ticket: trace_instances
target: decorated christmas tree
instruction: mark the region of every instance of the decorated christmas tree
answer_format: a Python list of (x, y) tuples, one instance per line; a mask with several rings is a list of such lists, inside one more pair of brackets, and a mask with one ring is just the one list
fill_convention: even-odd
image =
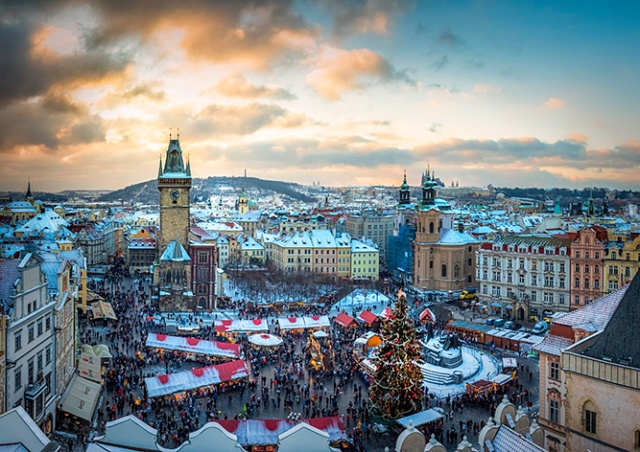
[(399, 290), (392, 317), (383, 323), (380, 333), (382, 342), (379, 348), (378, 356), (375, 360), (376, 370), (375, 376), (369, 388), (369, 394), (375, 415), (389, 420), (401, 418), (422, 411), (422, 384), (423, 376), (415, 361), (421, 359), (421, 344), (416, 340), (413, 322), (407, 315), (406, 295)]

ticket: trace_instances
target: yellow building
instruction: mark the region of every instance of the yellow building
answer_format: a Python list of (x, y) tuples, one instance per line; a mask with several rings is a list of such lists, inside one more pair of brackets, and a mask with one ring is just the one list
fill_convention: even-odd
[(614, 291), (629, 283), (637, 273), (640, 266), (640, 235), (630, 236), (624, 233), (611, 232), (604, 261), (605, 291), (610, 292)]
[(377, 249), (357, 240), (351, 240), (351, 279), (360, 279), (377, 280), (379, 276), (379, 253)]

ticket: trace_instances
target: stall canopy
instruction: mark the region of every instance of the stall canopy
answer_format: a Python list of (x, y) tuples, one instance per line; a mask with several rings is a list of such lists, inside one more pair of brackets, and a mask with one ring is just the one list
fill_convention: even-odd
[(290, 317), (288, 318), (279, 318), (278, 323), (281, 330), (298, 329), (304, 329), (305, 327), (304, 319), (300, 317)]
[(255, 334), (251, 335), (248, 339), (252, 344), (260, 346), (269, 347), (281, 345), (284, 340), (280, 337), (275, 335), (262, 333), (263, 334)]
[(324, 315), (322, 316), (316, 316), (304, 317), (305, 328), (315, 328), (330, 327), (330, 322), (328, 316)]
[(430, 409), (402, 418), (397, 420), (398, 423), (407, 429), (409, 426), (409, 422), (412, 422), (414, 427), (426, 424), (443, 418), (444, 416), (440, 413), (434, 409)]
[(231, 358), (240, 358), (240, 345), (223, 342), (215, 341), (202, 340), (194, 338), (184, 337), (170, 336), (162, 334), (149, 333), (146, 343), (147, 347), (161, 348), (169, 350), (176, 350), (191, 353)]
[(343, 312), (341, 312), (334, 320), (334, 322), (344, 327), (348, 327), (355, 326), (356, 324), (354, 318)]
[(83, 377), (96, 382), (101, 383), (102, 378), (101, 371), (101, 358), (94, 355), (89, 355), (83, 354), (81, 358), (78, 362), (78, 373)]
[(223, 320), (215, 321), (215, 328), (217, 332), (251, 332), (268, 331), (267, 321), (262, 319), (254, 319), (252, 320)]
[(426, 321), (435, 322), (436, 320), (435, 314), (428, 308), (425, 308), (421, 313), (419, 318), (421, 322)]
[(238, 378), (246, 377), (250, 374), (246, 364), (243, 360), (237, 360), (217, 365), (194, 369), (190, 371), (186, 371), (153, 377), (145, 378), (145, 383), (149, 397), (156, 397), (198, 388), (224, 382)]
[[(214, 420), (218, 423), (227, 431), (237, 436), (238, 443), (243, 446), (252, 445), (274, 445), (279, 443), (279, 436), (296, 425), (296, 422), (284, 419), (280, 420), (272, 419), (258, 419), (236, 420), (229, 419), (227, 420)], [(337, 416), (306, 419), (302, 422), (304, 422), (318, 429), (327, 433), (330, 441), (338, 441), (346, 438), (344, 425), (341, 419)]]
[(63, 397), (59, 406), (60, 410), (68, 413), (87, 421), (91, 421), (102, 389), (101, 384), (86, 379), (76, 374), (73, 378)]
[(359, 314), (358, 318), (364, 322), (366, 324), (371, 325), (378, 320), (376, 315), (369, 311), (365, 310)]
[(106, 302), (101, 300), (91, 303), (91, 307), (92, 315), (94, 319), (106, 319), (117, 320), (117, 318), (112, 307), (111, 303)]

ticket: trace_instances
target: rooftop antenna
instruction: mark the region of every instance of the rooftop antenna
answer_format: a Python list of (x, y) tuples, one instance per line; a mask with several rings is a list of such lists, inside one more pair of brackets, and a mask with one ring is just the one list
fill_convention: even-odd
[(180, 133), (180, 128), (177, 128), (177, 138), (179, 141)]
[(172, 128), (170, 128), (170, 130), (169, 137), (171, 141), (172, 138)]

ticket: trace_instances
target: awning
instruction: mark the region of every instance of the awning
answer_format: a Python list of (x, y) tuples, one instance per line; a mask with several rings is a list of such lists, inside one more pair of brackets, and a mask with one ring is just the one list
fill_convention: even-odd
[(348, 327), (357, 325), (356, 324), (354, 318), (343, 312), (342, 312), (338, 314), (338, 315), (334, 320), (334, 322), (344, 327)]
[(252, 344), (260, 346), (268, 347), (277, 346), (283, 343), (283, 339), (280, 337), (275, 335), (262, 333), (263, 334), (255, 334), (251, 335), (248, 339)]
[(107, 319), (118, 320), (113, 310), (111, 303), (110, 303), (101, 300), (96, 302), (91, 303), (91, 307), (92, 313), (94, 319)]
[(250, 332), (253, 331), (268, 331), (267, 321), (262, 319), (253, 319), (251, 320), (242, 320), (240, 324), (240, 331)]
[(495, 302), (490, 305), (493, 307), (499, 308), (501, 307), (500, 303)]
[(149, 397), (156, 397), (220, 383), (238, 378), (246, 377), (250, 374), (246, 364), (243, 360), (237, 360), (226, 363), (175, 373), (153, 377), (145, 378), (145, 384), (147, 391)]
[[(219, 424), (227, 431), (237, 436), (238, 443), (243, 446), (252, 445), (273, 445), (278, 444), (280, 435), (295, 426), (296, 422), (285, 419), (257, 419), (237, 420), (229, 419), (227, 420), (217, 419), (213, 421)], [(304, 419), (302, 421), (329, 434), (329, 441), (338, 441), (346, 438), (344, 424), (338, 415), (337, 416), (327, 417)]]
[(426, 321), (435, 322), (436, 320), (435, 314), (428, 308), (427, 308), (421, 313), (419, 318), (421, 322)]
[(407, 429), (409, 426), (409, 422), (411, 421), (415, 427), (444, 418), (445, 417), (433, 408), (402, 418), (397, 420), (398, 423)]
[(305, 328), (314, 328), (329, 327), (330, 325), (328, 316), (324, 315), (322, 316), (316, 316), (304, 317)]
[(81, 358), (78, 362), (78, 373), (83, 377), (96, 382), (100, 383), (102, 379), (101, 370), (102, 370), (101, 363), (101, 358), (95, 355), (91, 355), (83, 354)]
[(364, 310), (359, 314), (358, 318), (362, 320), (365, 324), (371, 325), (378, 320), (377, 316), (371, 312), (366, 310)]
[(214, 325), (216, 332), (251, 332), (268, 331), (268, 325), (266, 320), (260, 319), (255, 319), (251, 320), (221, 320), (215, 321)]
[(189, 353), (193, 353), (212, 356), (217, 356), (231, 358), (240, 358), (240, 345), (217, 341), (200, 340), (196, 338), (171, 336), (161, 334), (149, 333), (146, 343), (147, 347), (161, 348), (171, 350), (177, 350)]
[(290, 317), (288, 318), (279, 318), (278, 323), (281, 330), (298, 329), (305, 329), (304, 319), (300, 317)]
[(313, 337), (316, 338), (324, 338), (329, 337), (329, 334), (326, 332), (321, 330), (313, 332)]
[(101, 384), (86, 379), (76, 374), (73, 378), (66, 391), (59, 406), (60, 410), (64, 411), (75, 416), (88, 421), (92, 419), (102, 388)]

